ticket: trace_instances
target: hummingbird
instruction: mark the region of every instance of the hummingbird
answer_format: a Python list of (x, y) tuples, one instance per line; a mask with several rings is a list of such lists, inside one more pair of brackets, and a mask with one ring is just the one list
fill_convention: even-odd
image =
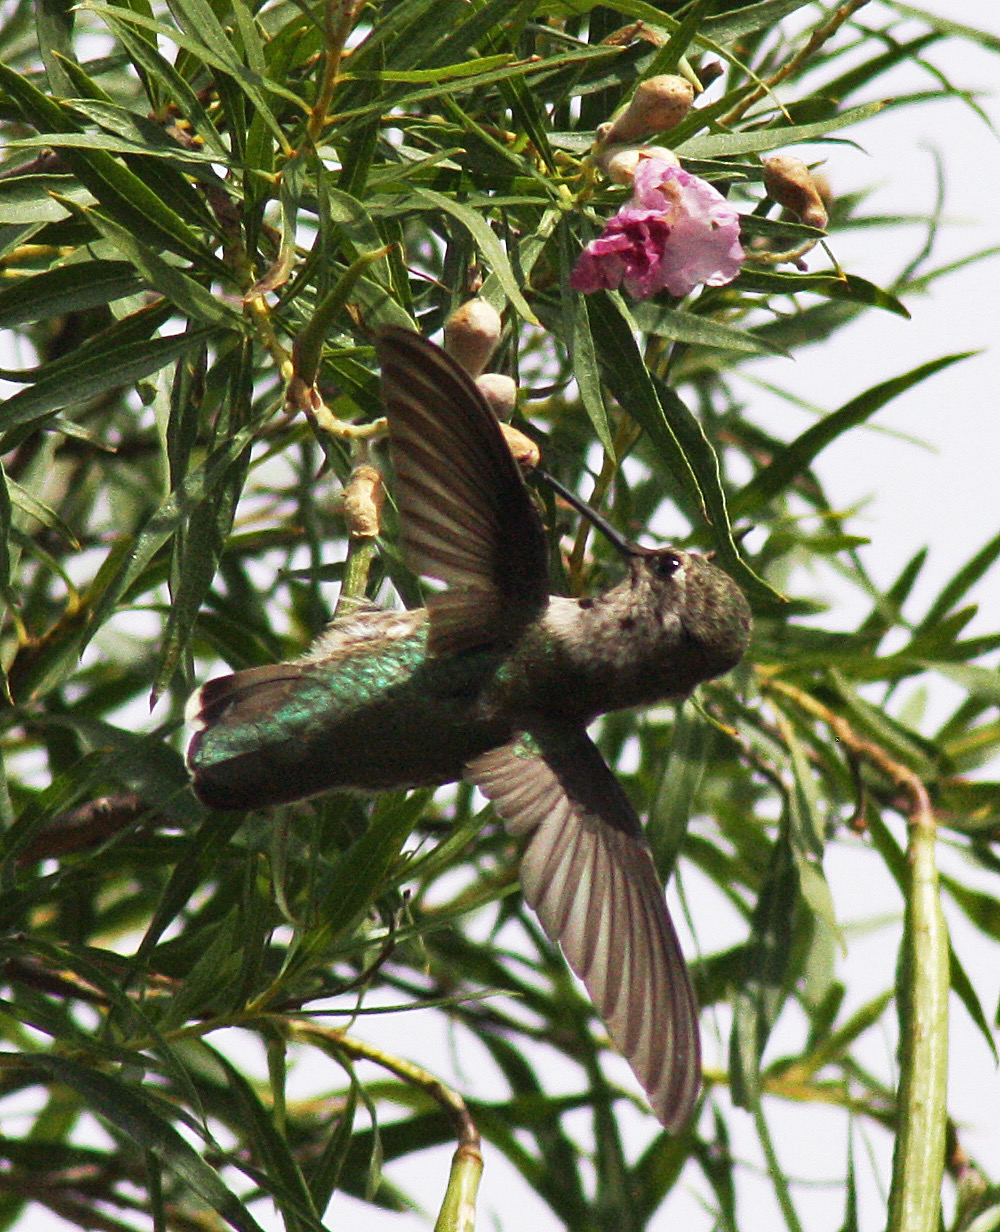
[(670, 1133), (680, 1131), (693, 1109), (701, 1079), (698, 1010), (689, 975), (638, 815), (585, 728), (601, 713), (686, 697), (697, 684), (725, 673), (739, 662), (751, 636), (748, 601), (727, 574), (703, 556), (674, 547), (648, 548), (631, 542), (555, 481), (545, 477), (576, 509), (596, 523), (624, 559), (625, 579), (600, 596), (575, 598), (550, 594), (546, 535), (534, 501), (495, 418), (473, 381), (445, 352), (413, 331), (388, 326), (376, 338), (404, 556), (414, 572), (441, 585), (419, 610), (390, 610), (365, 602), (335, 619), (304, 656), (291, 662), (255, 667), (208, 681), (193, 695), (187, 711), (194, 730), (186, 758), (196, 795), (212, 809), (261, 809), (329, 791), (374, 792), (467, 780), (490, 800), (512, 835), (523, 840), (519, 871), (523, 896), (584, 984), (612, 1042), (629, 1062), (657, 1118)]

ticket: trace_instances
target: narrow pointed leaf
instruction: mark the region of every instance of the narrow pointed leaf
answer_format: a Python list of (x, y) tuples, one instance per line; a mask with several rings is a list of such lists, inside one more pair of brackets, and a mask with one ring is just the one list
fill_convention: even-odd
[(260, 1226), (239, 1199), (223, 1184), (217, 1172), (206, 1164), (194, 1149), (139, 1090), (115, 1077), (66, 1058), (48, 1054), (27, 1055), (24, 1060), (47, 1072), (79, 1093), (94, 1110), (144, 1149), (149, 1150), (238, 1232), (261, 1232)]
[(868, 419), (890, 401), (939, 371), (969, 356), (971, 351), (947, 356), (921, 365), (905, 374), (875, 386), (855, 398), (808, 429), (758, 473), (733, 501), (733, 517), (751, 516), (765, 503), (786, 490), (797, 477), (804, 473), (825, 447), (845, 432)]

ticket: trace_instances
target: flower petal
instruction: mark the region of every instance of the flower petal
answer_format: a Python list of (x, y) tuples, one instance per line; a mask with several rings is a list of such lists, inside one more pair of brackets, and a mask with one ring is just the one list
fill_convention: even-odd
[(674, 296), (684, 296), (700, 284), (719, 287), (735, 279), (745, 255), (740, 242), (739, 214), (734, 207), (710, 184), (663, 159), (652, 157), (640, 160), (634, 171), (634, 198), (607, 223), (601, 235), (585, 247), (570, 277), (570, 287), (585, 292), (622, 286), (635, 298), (647, 298), (665, 288)]

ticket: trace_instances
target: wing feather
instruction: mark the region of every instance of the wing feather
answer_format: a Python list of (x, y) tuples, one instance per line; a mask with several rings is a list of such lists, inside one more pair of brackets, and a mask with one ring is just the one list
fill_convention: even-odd
[(572, 969), (581, 977), (615, 1045), (628, 1060), (664, 1127), (676, 1133), (689, 1117), (698, 1094), (701, 1070), (697, 1007), (689, 977), (653, 863), (633, 809), (596, 748), (582, 730), (532, 731), (533, 747), (522, 738), (473, 760), (465, 774), (490, 798), (513, 834), (528, 836), (520, 867), (523, 892), (550, 938), (559, 943)]
[(543, 609), (548, 600), (547, 546), (542, 524), (495, 417), (472, 380), (444, 351), (409, 330), (392, 327), (380, 331), (377, 340), (401, 523), (401, 544), (413, 570), (448, 584), (451, 606), (432, 612), (431, 645), (439, 653), (515, 637)]

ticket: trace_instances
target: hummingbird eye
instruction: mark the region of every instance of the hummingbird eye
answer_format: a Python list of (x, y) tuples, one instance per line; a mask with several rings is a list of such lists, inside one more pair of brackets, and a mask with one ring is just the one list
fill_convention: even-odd
[(683, 562), (679, 555), (671, 551), (665, 551), (652, 562), (654, 571), (662, 578), (666, 579), (672, 576), (680, 569)]

